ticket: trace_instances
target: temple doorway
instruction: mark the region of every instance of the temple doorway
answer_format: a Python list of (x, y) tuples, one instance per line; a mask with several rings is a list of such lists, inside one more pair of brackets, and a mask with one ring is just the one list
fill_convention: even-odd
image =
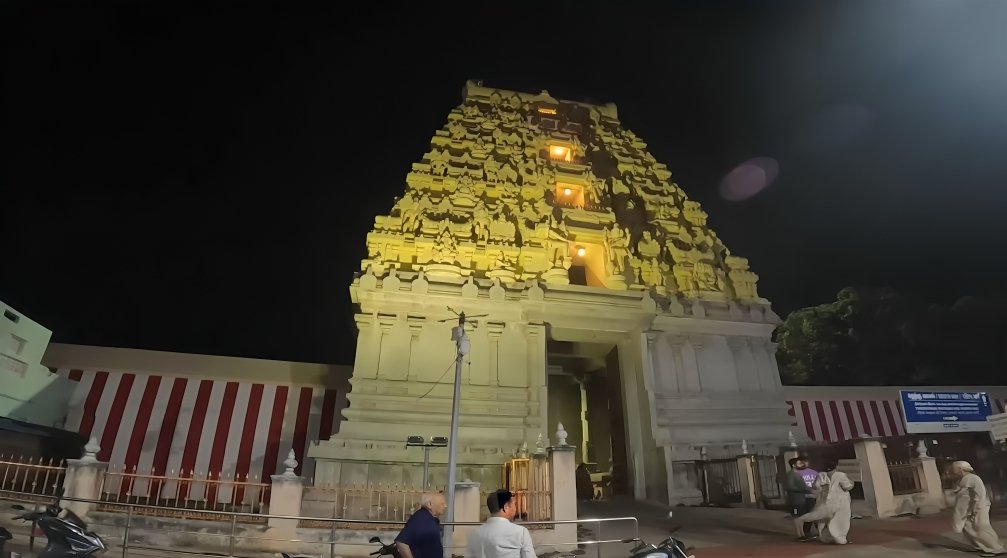
[(619, 362), (618, 348), (614, 344), (570, 342), (551, 340), (547, 344), (548, 362), (548, 423), (551, 427), (561, 422), (568, 434), (568, 443), (577, 447), (577, 462), (589, 465), (596, 496), (607, 498), (618, 495), (633, 495), (632, 484), (628, 466), (628, 453), (623, 391), (623, 380)]

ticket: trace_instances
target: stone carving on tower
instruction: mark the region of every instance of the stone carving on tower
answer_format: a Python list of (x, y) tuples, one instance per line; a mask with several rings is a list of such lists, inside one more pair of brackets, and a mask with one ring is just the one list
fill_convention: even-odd
[(367, 239), (368, 255), (361, 267), (380, 277), (389, 271), (424, 272), (427, 277), (496, 278), (503, 282), (540, 281), (550, 284), (570, 284), (572, 266), (585, 267), (587, 285), (617, 290), (651, 290), (655, 295), (717, 301), (766, 302), (757, 295), (757, 278), (744, 258), (733, 256), (707, 224), (708, 215), (672, 179), (672, 173), (649, 153), (645, 143), (619, 123), (613, 108), (557, 101), (546, 92), (533, 96), (498, 89), (485, 96), (470, 95), (448, 115), (447, 124), (433, 136), (430, 149), (406, 177), (406, 194), (395, 202), (389, 215), (378, 216)]

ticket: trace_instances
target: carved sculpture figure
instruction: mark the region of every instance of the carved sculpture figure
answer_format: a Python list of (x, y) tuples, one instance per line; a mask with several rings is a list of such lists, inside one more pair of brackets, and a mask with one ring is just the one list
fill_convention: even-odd
[(604, 235), (604, 245), (606, 261), (606, 270), (610, 276), (620, 274), (624, 271), (626, 258), (629, 254), (629, 238), (627, 233), (618, 223), (614, 223), (611, 228), (605, 230)]
[(432, 261), (438, 263), (453, 264), (457, 261), (458, 252), (457, 245), (452, 235), (445, 231), (440, 234), (435, 245), (432, 257)]

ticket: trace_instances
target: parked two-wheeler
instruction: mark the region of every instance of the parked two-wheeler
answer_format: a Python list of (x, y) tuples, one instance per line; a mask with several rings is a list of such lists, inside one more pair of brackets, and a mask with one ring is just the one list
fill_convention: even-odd
[(379, 537), (370, 537), (369, 542), (379, 544), (381, 548), (369, 554), (372, 556), (390, 556), (393, 558), (400, 558), (400, 555), (394, 541), (388, 544), (383, 543)]
[(106, 551), (106, 546), (98, 535), (88, 529), (86, 524), (73, 512), (54, 505), (39, 511), (31, 511), (20, 505), (14, 505), (13, 508), (22, 512), (14, 518), (35, 523), (47, 538), (47, 544), (44, 550), (39, 554), (37, 558), (85, 558)]
[(657, 545), (647, 543), (638, 538), (628, 539), (623, 540), (624, 543), (635, 543), (636, 545), (630, 551), (630, 558), (696, 558), (691, 553), (693, 549), (686, 546), (684, 542), (674, 536), (670, 536), (666, 539)]
[[(381, 548), (369, 554), (372, 556), (389, 556), (393, 558), (401, 558), (394, 542), (386, 544), (381, 541), (380, 538), (375, 536), (370, 538), (368, 542), (379, 544)], [(305, 555), (282, 553), (281, 554), (283, 558), (311, 558)]]
[[(621, 542), (635, 545), (630, 551), (630, 558), (695, 558), (692, 547), (687, 547), (684, 542), (674, 536), (677, 531), (681, 529), (681, 525), (673, 526), (669, 529), (669, 537), (657, 545), (649, 544), (638, 538), (626, 539)], [(669, 519), (673, 517), (673, 513), (669, 511), (668, 516)]]
[(6, 541), (11, 540), (13, 536), (10, 531), (3, 527), (0, 527), (0, 556), (6, 556), (4, 548)]

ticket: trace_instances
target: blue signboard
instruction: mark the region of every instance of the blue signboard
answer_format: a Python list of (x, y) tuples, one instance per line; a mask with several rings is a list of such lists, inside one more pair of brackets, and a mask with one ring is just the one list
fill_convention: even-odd
[(902, 390), (900, 394), (901, 404), (907, 433), (914, 434), (962, 431), (989, 431), (988, 416), (992, 414), (991, 401), (985, 392), (948, 392), (908, 391)]

